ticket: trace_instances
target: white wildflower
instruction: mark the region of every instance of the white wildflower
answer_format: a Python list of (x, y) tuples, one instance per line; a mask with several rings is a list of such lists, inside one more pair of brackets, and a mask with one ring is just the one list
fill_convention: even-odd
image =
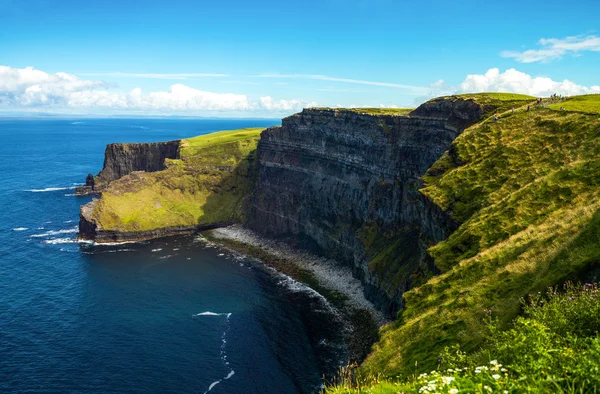
[(448, 393), (451, 394), (456, 394), (460, 391), (457, 388), (453, 388), (449, 390)]
[(498, 361), (497, 360), (493, 360), (489, 362), (491, 363), (489, 364), (494, 365), (498, 365)]
[(492, 392), (492, 388), (488, 386), (484, 386), (484, 389), (488, 391), (488, 392)]
[(500, 379), (501, 377), (502, 376), (498, 374), (495, 374), (491, 376), (496, 380)]

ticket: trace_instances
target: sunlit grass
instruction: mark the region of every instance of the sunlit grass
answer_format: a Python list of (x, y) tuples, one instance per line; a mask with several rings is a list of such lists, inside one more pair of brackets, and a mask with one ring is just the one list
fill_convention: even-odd
[(589, 95), (586, 95), (570, 97), (565, 100), (564, 101), (548, 105), (547, 107), (555, 110), (559, 110), (562, 108), (567, 111), (576, 111), (580, 112), (596, 114), (600, 114), (600, 94), (593, 94)]
[(399, 320), (382, 329), (382, 338), (359, 371), (365, 376), (379, 373), (389, 377), (414, 373), (416, 362), (420, 373), (435, 368), (439, 354), (446, 345), (461, 344), (466, 351), (475, 351), (482, 345), (486, 332), (483, 322), (487, 309), (500, 316), (500, 324), (506, 326), (519, 312), (521, 297), (579, 274), (595, 261), (600, 261), (600, 147), (600, 117), (578, 113), (541, 109), (506, 114), (495, 123), (487, 120), (468, 129), (455, 141), (453, 149), (438, 161), (427, 174), (422, 192), (463, 224), (448, 239), (430, 248), (429, 252), (442, 273), (405, 294), (405, 307)]
[(255, 151), (260, 133), (264, 129), (244, 129), (219, 132), (182, 140), (180, 147), (180, 160), (167, 160), (167, 168), (162, 171), (150, 173), (133, 173), (114, 182), (104, 192), (93, 214), (97, 224), (106, 230), (115, 230), (123, 232), (136, 232), (173, 227), (192, 227), (220, 223), (227, 223), (241, 220), (244, 210), (242, 206), (252, 187), (255, 167)]

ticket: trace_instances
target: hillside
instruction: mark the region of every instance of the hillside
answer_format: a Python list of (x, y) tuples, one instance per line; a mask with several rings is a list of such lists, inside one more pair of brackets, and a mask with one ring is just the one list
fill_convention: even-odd
[[(440, 274), (404, 294), (405, 305), (397, 321), (382, 330), (382, 337), (360, 371), (366, 380), (370, 376), (405, 377), (435, 369), (444, 347), (458, 344), (466, 353), (473, 353), (486, 346), (489, 317), (497, 318), (500, 329), (506, 329), (520, 312), (521, 298), (571, 279), (582, 279), (600, 263), (600, 124), (598, 95), (571, 97), (563, 102), (552, 104), (547, 100), (527, 111), (525, 105), (503, 112), (497, 121), (487, 118), (464, 131), (453, 143), (451, 147), (427, 172), (421, 192), (461, 224), (449, 238), (427, 249)], [(369, 387), (374, 392), (396, 392), (398, 388), (382, 383)], [(334, 392), (347, 392), (339, 386)], [(353, 392), (367, 392), (367, 387)]]
[(102, 242), (101, 233), (110, 234), (106, 240), (132, 238), (145, 238), (144, 232), (163, 231), (152, 235), (168, 235), (169, 229), (190, 230), (209, 225), (239, 221), (244, 212), (242, 206), (252, 187), (255, 170), (254, 152), (262, 129), (242, 129), (209, 134), (182, 140), (179, 147), (179, 159), (165, 159), (165, 170), (153, 172), (133, 172), (111, 183), (107, 189), (103, 190), (101, 198), (81, 212), (88, 212), (84, 218), (93, 224), (95, 234), (87, 234), (80, 232), (80, 236), (91, 236)]

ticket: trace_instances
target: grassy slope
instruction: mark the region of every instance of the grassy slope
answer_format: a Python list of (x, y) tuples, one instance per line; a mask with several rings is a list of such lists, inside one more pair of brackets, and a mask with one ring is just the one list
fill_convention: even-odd
[[(443, 273), (405, 294), (406, 306), (397, 322), (383, 329), (382, 338), (362, 367), (363, 374), (408, 375), (415, 373), (415, 361), (420, 372), (431, 370), (436, 365), (438, 354), (446, 346), (459, 342), (468, 351), (474, 351), (483, 343), (485, 331), (484, 319), (490, 309), (505, 327), (519, 313), (519, 298), (577, 274), (594, 263), (600, 262), (600, 117), (577, 112), (557, 111), (535, 107), (530, 113), (518, 108), (515, 114), (503, 113), (498, 123), (488, 119), (468, 129), (455, 141), (451, 150), (435, 163), (424, 178), (426, 184), (422, 192), (463, 224), (451, 237), (428, 250)], [(586, 108), (595, 105), (587, 101)]]
[(240, 207), (245, 197), (251, 190), (255, 151), (260, 134), (263, 129), (243, 129), (209, 134), (183, 140), (180, 147), (181, 160), (167, 160), (167, 170), (150, 173), (135, 173), (114, 182), (103, 193), (93, 215), (95, 220), (105, 229), (132, 232), (179, 226), (187, 227), (239, 220), (242, 211)]
[(592, 95), (588, 95), (571, 97), (562, 102), (551, 104), (548, 107), (552, 109), (559, 110), (563, 108), (568, 111), (575, 111), (593, 114), (600, 114), (600, 94), (594, 94)]

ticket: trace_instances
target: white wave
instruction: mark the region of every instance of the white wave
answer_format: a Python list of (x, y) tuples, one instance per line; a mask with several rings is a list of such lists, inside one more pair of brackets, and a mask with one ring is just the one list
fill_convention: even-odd
[(221, 253), (217, 255), (220, 257), (226, 255), (223, 253)]
[(221, 380), (217, 381), (216, 381), (211, 384), (208, 389), (205, 393), (206, 393), (212, 390), (215, 386), (221, 382)]
[(42, 243), (47, 244), (66, 244), (77, 243), (78, 241), (77, 239), (71, 238), (54, 238), (56, 239), (51, 239), (42, 241)]
[(50, 187), (42, 189), (32, 189), (26, 190), (24, 191), (31, 192), (49, 192), (65, 190), (72, 190), (76, 188), (76, 186), (73, 186), (69, 187)]
[(71, 125), (78, 125), (85, 124), (85, 122), (79, 121), (75, 122), (72, 122)]
[(208, 311), (206, 312), (199, 313), (195, 315), (193, 316), (219, 316), (226, 315), (223, 313), (216, 313)]
[(72, 220), (66, 220), (68, 221), (64, 221), (64, 223), (71, 223), (74, 221)]
[(126, 252), (133, 252), (136, 250), (134, 249), (115, 249), (106, 251), (108, 253)]
[(157, 249), (152, 249), (151, 252), (157, 252), (162, 251), (162, 248), (155, 248)]
[(12, 231), (24, 231), (29, 230), (29, 228), (23, 227), (19, 227), (17, 228), (13, 228)]
[(48, 231), (44, 233), (31, 235), (31, 237), (37, 238), (41, 237), (42, 238), (63, 234), (66, 234), (77, 233), (79, 229), (75, 228), (74, 228), (69, 229), (55, 230)]
[(112, 242), (99, 242), (89, 241), (95, 246), (115, 246), (127, 244), (144, 243), (143, 241), (132, 241)]
[(229, 329), (229, 319), (233, 313), (217, 313), (208, 311), (207, 312), (203, 312), (194, 316), (226, 316), (227, 327), (225, 329), (221, 337), (221, 349), (220, 353), (222, 362), (229, 370), (228, 374), (225, 377), (210, 384), (208, 388), (204, 393), (205, 394), (211, 391), (216, 385), (220, 383), (224, 380), (230, 379), (236, 372), (229, 366), (229, 362), (227, 361), (226, 348), (226, 336)]

